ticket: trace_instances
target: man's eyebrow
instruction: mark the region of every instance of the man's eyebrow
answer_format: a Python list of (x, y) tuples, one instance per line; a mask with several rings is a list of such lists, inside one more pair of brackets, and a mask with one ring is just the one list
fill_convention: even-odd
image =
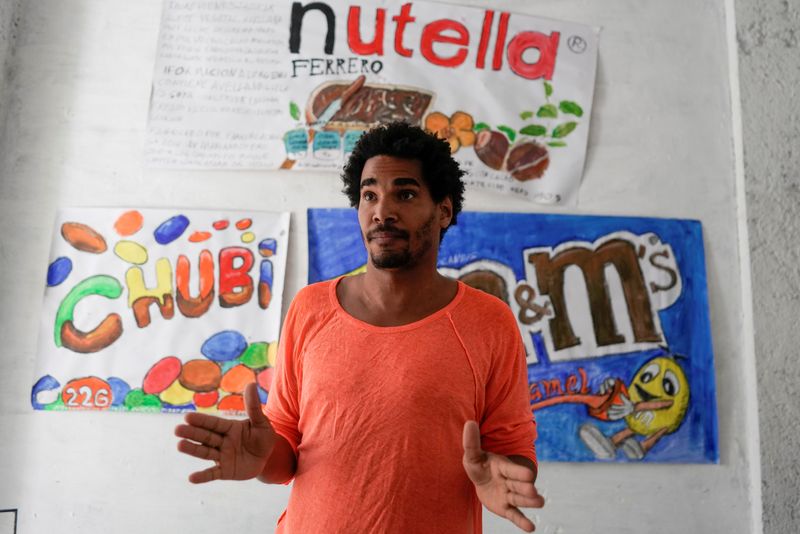
[(412, 185), (417, 187), (421, 187), (421, 186), (418, 180), (414, 178), (402, 177), (394, 179), (393, 184), (395, 186), (401, 186)]
[[(420, 183), (417, 179), (408, 177), (400, 177), (393, 180), (393, 186), (399, 187), (411, 185), (412, 186), (421, 187)], [(376, 178), (367, 178), (362, 180), (360, 184), (360, 189), (368, 186), (372, 186), (377, 184)]]

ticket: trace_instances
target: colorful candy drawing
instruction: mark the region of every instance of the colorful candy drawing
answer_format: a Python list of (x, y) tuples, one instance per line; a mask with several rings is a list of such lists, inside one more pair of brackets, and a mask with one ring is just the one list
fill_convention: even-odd
[[(439, 271), (506, 301), (516, 318), (526, 348), (531, 405), (538, 422), (537, 450), (540, 459), (554, 461), (686, 462), (717, 462), (719, 458), (714, 376), (701, 225), (696, 221), (670, 219), (461, 212), (457, 225), (447, 230), (439, 252)], [(313, 210), (309, 210), (309, 283), (364, 271), (367, 259), (354, 209)]]
[[(31, 404), (36, 410), (175, 411), (237, 411), (243, 409), (242, 393), (247, 382), (258, 382), (261, 400), (265, 402), (277, 349), (284, 278), (289, 214), (189, 211), (177, 214), (165, 210), (65, 209), (63, 210), (59, 216), (47, 278), (35, 382), (31, 391)], [(238, 232), (226, 232), (230, 220), (253, 237), (244, 241)], [(115, 234), (122, 239), (106, 241)]]
[(222, 331), (211, 336), (202, 345), (201, 352), (210, 359), (195, 359), (184, 362), (176, 356), (165, 356), (154, 363), (147, 371), (138, 387), (134, 389), (125, 381), (117, 377), (101, 378), (94, 376), (83, 377), (71, 380), (62, 388), (57, 380), (49, 375), (42, 376), (33, 387), (31, 401), (34, 408), (41, 410), (83, 409), (121, 411), (191, 411), (199, 409), (242, 412), (244, 408), (242, 394), (246, 385), (254, 381), (258, 384), (262, 401), (265, 402), (271, 381), (277, 342), (255, 342), (248, 344), (240, 332)]

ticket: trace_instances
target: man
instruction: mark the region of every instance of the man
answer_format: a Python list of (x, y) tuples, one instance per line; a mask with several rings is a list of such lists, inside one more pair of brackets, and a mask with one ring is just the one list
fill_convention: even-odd
[(445, 141), (403, 123), (391, 123), (363, 134), (343, 172), (344, 191), (356, 209), (369, 258), (366, 273), (308, 286), (299, 292), (287, 313), (265, 416), (252, 383), (245, 392), (248, 420), (233, 421), (197, 413), (186, 415), (187, 424), (176, 427), (179, 451), (216, 462), (213, 467), (189, 475), (192, 483), (257, 477), (266, 483), (294, 482), (287, 510), (278, 522), (278, 533), (480, 533), (482, 505), (528, 532), (535, 528), (518, 507), (541, 507), (545, 502), (536, 490), (535, 425), (530, 411), (523, 344), (511, 310), (500, 300), (437, 273), (438, 243), (461, 209), (464, 188), (460, 170)]

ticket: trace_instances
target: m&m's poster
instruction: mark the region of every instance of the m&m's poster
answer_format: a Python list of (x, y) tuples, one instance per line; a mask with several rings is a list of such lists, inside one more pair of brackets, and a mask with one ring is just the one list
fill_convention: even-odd
[[(497, 297), (509, 306), (517, 320), (527, 356), (530, 405), (537, 421), (536, 455), (541, 461), (592, 462), (715, 463), (719, 461), (715, 375), (701, 222), (692, 220), (634, 217), (518, 213), (460, 212), (457, 225), (448, 229), (438, 252), (439, 272)], [(309, 283), (366, 271), (367, 258), (355, 209), (309, 209)]]
[(37, 367), (31, 391), (31, 405), (38, 410), (86, 410), (175, 412), (196, 411), (243, 412), (243, 390), (248, 383), (257, 382), (262, 402), (266, 401), (277, 349), (289, 227), (289, 213), (113, 208), (75, 208), (60, 210), (56, 220), (42, 308)]

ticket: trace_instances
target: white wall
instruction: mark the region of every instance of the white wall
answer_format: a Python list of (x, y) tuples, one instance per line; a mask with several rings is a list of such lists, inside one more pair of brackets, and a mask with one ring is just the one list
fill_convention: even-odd
[[(202, 532), (225, 530), (269, 532), (285, 504), (289, 489), (250, 482), (190, 486), (184, 478), (198, 463), (177, 454), (172, 429), (179, 417), (165, 415), (32, 412), (29, 401), (39, 314), (53, 217), (58, 206), (97, 205), (171, 206), (290, 210), (293, 214), (286, 301), (303, 285), (306, 276), (305, 207), (345, 205), (337, 178), (329, 174), (282, 174), (275, 172), (162, 172), (142, 169), (141, 153), (160, 12), (158, 0), (32, 0), (24, 6), (9, 87), (11, 105), (0, 148), (0, 260), (0, 404), (0, 508), (20, 508), (19, 532), (166, 532), (184, 528)], [(491, 4), (497, 8), (603, 26), (589, 155), (578, 212), (696, 218), (704, 223), (718, 395), (721, 459), (719, 466), (543, 464), (539, 483), (550, 501), (539, 515), (541, 533), (588, 533), (759, 532), (757, 429), (754, 414), (755, 391), (747, 378), (754, 362), (746, 349), (752, 330), (744, 318), (737, 222), (737, 199), (726, 19), (723, 4), (716, 1), (662, 0), (544, 0), (534, 4), (510, 0)], [(546, 211), (525, 202), (470, 191), (466, 210)], [(487, 532), (514, 532), (502, 521), (487, 517)]]
[(0, 0), (0, 64), (2, 64), (2, 70), (0, 70), (0, 88), (4, 87), (7, 71), (10, 67), (10, 59), (13, 54), (13, 44), (16, 38), (16, 30), (19, 20), (19, 7), (22, 0)]
[(761, 452), (764, 530), (768, 534), (793, 534), (800, 530), (800, 471), (796, 452), (800, 446), (800, 436), (794, 423), (800, 416), (800, 365), (797, 354), (800, 343), (800, 274), (797, 232), (800, 224), (800, 104), (797, 91), (800, 80), (800, 0), (764, 3), (753, 0), (737, 0), (737, 21), (743, 113), (744, 149), (753, 282), (755, 337), (758, 371), (760, 432), (762, 439)]
[(7, 94), (6, 85), (9, 75), (9, 71), (13, 68), (14, 48), (19, 20), (21, 0), (0, 0), (0, 122), (5, 118), (9, 106), (5, 103)]

